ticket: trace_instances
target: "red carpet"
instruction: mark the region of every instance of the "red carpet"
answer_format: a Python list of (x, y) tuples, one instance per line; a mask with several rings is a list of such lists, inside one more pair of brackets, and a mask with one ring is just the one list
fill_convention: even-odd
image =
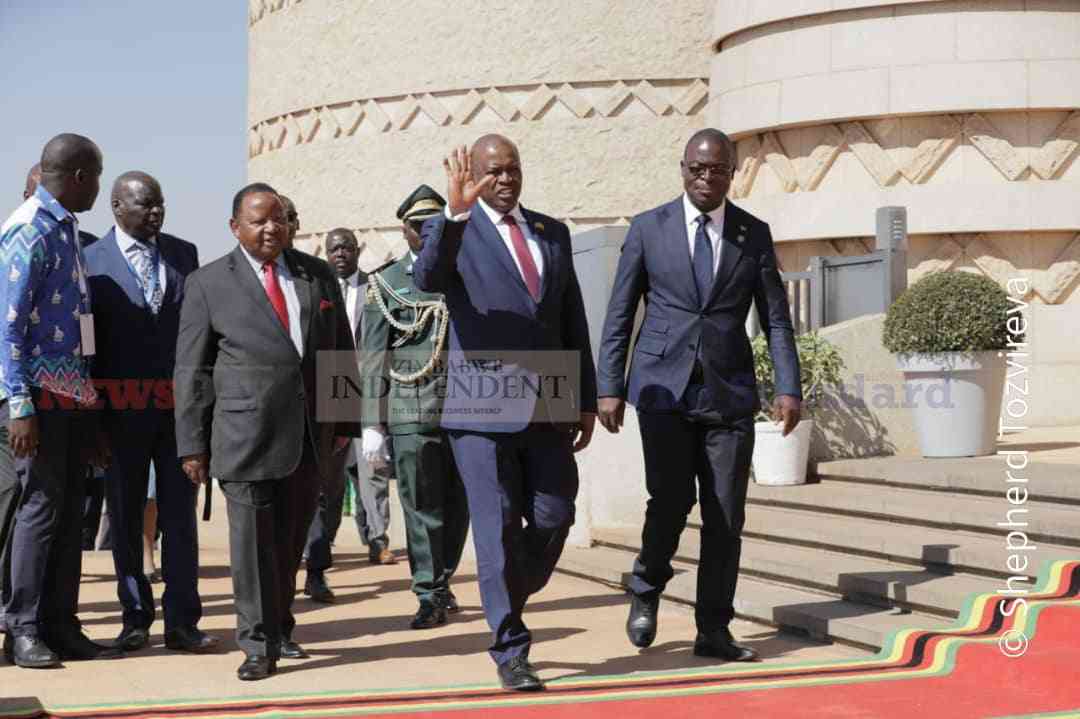
[[(36, 707), (7, 714), (14, 717), (114, 718), (251, 717), (261, 718), (394, 716), (403, 719), (422, 717), (457, 719), (483, 714), (518, 719), (609, 719), (712, 717), (721, 711), (731, 717), (890, 718), (1080, 717), (1080, 561), (1062, 561), (1047, 566), (1036, 589), (1006, 617), (995, 594), (971, 597), (953, 628), (943, 632), (899, 631), (876, 656), (866, 659), (807, 664), (722, 665), (701, 670), (569, 679), (549, 683), (549, 691), (534, 695), (507, 694), (490, 685), (382, 692), (316, 694), (131, 705)], [(1020, 657), (1006, 657), (1000, 644), (1020, 645), (1022, 635), (1028, 642)]]

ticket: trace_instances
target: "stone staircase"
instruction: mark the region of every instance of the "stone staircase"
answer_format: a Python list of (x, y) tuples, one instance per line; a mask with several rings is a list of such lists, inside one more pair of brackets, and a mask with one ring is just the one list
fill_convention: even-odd
[[(972, 594), (994, 592), (1006, 586), (1009, 551), (1005, 545), (1006, 511), (1022, 507), (1029, 511), (1012, 516), (1030, 524), (1025, 530), (1036, 550), (1022, 552), (1030, 561), (1023, 574), (1033, 579), (1013, 586), (1032, 590), (1035, 576), (1046, 560), (1080, 556), (1080, 464), (1033, 464), (1013, 475), (1028, 478), (1029, 500), (1020, 506), (1008, 503), (1005, 460), (998, 458), (947, 460), (882, 458), (821, 463), (816, 482), (796, 487), (750, 486), (736, 613), (742, 618), (807, 634), (811, 637), (877, 649), (895, 629), (947, 627)], [(640, 528), (593, 529), (593, 548), (566, 548), (558, 571), (615, 585), (623, 584), (640, 543)], [(694, 603), (701, 517), (695, 508), (676, 555), (675, 574), (664, 595), (667, 600), (686, 605)]]

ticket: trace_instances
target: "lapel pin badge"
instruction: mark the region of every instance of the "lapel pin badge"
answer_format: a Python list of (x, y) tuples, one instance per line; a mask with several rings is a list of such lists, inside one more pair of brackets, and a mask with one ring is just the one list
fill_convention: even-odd
[(538, 233), (543, 233), (545, 229), (543, 222), (535, 222), (533, 225), (534, 231)]

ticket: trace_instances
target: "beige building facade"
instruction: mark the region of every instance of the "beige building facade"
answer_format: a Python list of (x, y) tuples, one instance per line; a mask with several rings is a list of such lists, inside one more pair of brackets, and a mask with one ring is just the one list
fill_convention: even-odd
[(525, 171), (523, 204), (567, 221), (573, 230), (627, 222), (630, 216), (675, 196), (680, 189), (677, 159), (688, 134), (704, 125), (708, 94), (712, 6), (707, 0), (614, 1), (604, 0), (409, 2), (370, 0), (253, 0), (250, 7), (250, 178), (267, 181), (293, 198), (301, 212), (301, 245), (314, 251), (325, 232), (341, 225), (356, 230), (363, 247), (361, 266), (369, 268), (405, 251), (395, 208), (422, 181), (443, 192), (445, 177), (441, 163), (448, 150), (490, 132), (503, 133), (519, 143)]
[(709, 122), (735, 135), (740, 159), (732, 196), (772, 224), (783, 269), (802, 270), (813, 255), (857, 255), (873, 248), (873, 210), (882, 205), (904, 205), (909, 215), (909, 282), (935, 271), (958, 269), (986, 274), (1004, 285), (1011, 279), (1026, 279), (1031, 356), (1021, 359), (1028, 366), (1029, 424), (1080, 423), (1080, 166), (1080, 3), (1073, 0), (973, 0), (872, 2), (864, 0), (719, 0), (715, 3)]
[(709, 123), (737, 139), (739, 162), (732, 197), (772, 225), (782, 268), (799, 271), (813, 255), (861, 254), (873, 248), (874, 208), (902, 204), (910, 213), (909, 281), (946, 268), (985, 273), (1002, 283), (1021, 277), (1028, 282), (1031, 409), (1026, 419), (1033, 424), (1080, 423), (1080, 202), (1080, 3), (1075, 0), (659, 0), (384, 2), (380, 0), (250, 0), (249, 177), (271, 183), (295, 199), (301, 214), (301, 247), (316, 252), (325, 232), (339, 226), (353, 228), (362, 242), (362, 266), (370, 269), (405, 250), (393, 211), (420, 181), (444, 188), (441, 159), (449, 148), (488, 132), (502, 132), (519, 142), (525, 167), (524, 204), (566, 220), (574, 230), (627, 222), (629, 217), (678, 194), (678, 159), (687, 135)]

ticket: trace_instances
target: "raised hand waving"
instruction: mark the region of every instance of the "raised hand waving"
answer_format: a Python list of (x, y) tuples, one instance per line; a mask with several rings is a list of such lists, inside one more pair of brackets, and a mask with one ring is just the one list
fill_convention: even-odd
[(495, 175), (486, 175), (477, 182), (472, 175), (471, 158), (465, 146), (459, 146), (442, 162), (448, 178), (448, 190), (447, 195), (450, 214), (454, 216), (468, 212), (479, 197), (495, 180)]

